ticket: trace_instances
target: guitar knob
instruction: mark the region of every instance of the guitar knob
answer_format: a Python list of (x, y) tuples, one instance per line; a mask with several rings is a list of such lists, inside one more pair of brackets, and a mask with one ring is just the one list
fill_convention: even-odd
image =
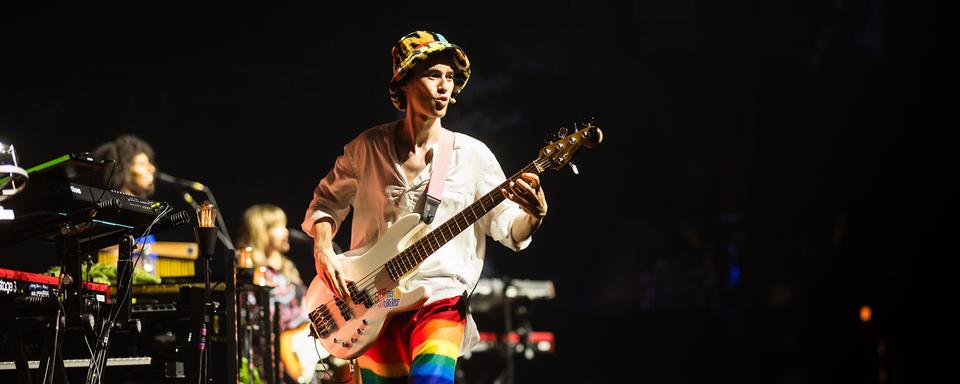
[(363, 335), (364, 334), (364, 330), (362, 328), (358, 328), (357, 330), (357, 334), (359, 335)]
[(364, 319), (362, 319), (362, 324), (365, 326), (369, 324), (368, 320)]
[(335, 344), (340, 343), (340, 342), (337, 338), (333, 338), (332, 342)]
[(359, 340), (356, 338), (352, 338), (350, 339), (351, 343), (355, 343)]
[(565, 127), (560, 127), (556, 136), (563, 137), (567, 135), (568, 129)]
[(344, 343), (341, 343), (341, 346), (345, 348), (349, 348), (350, 344), (346, 342), (342, 342)]

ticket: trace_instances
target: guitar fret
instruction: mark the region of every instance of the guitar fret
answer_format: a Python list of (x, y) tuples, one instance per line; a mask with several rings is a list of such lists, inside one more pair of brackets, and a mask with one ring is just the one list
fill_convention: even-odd
[(422, 253), (421, 249), (422, 245), (420, 241), (419, 241), (415, 243), (409, 248), (408, 248), (411, 254), (414, 258), (414, 260), (419, 261), (417, 262), (422, 261), (421, 255)]
[(453, 239), (456, 235), (456, 234), (450, 225), (445, 224), (444, 226), (446, 230), (446, 235), (443, 242), (447, 242)]
[(417, 259), (418, 261), (422, 261), (425, 259), (425, 255), (430, 253), (427, 247), (428, 247), (426, 243), (426, 238), (424, 238), (419, 241), (416, 244), (417, 255)]
[(435, 235), (424, 237), (423, 241), (424, 251), (421, 255), (421, 260), (426, 260), (427, 256), (433, 253), (436, 249), (432, 240), (435, 240)]
[(429, 250), (426, 248), (424, 242), (420, 241), (422, 242), (418, 242), (417, 253), (417, 258), (418, 262), (422, 262), (426, 257), (426, 256), (430, 254)]
[(410, 269), (412, 269), (416, 267), (419, 263), (421, 259), (420, 260), (419, 255), (418, 255), (414, 253), (408, 253), (406, 257), (407, 260), (410, 264)]

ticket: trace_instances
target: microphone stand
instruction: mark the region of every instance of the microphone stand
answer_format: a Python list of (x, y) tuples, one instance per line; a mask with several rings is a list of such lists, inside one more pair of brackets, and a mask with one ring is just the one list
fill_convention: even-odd
[(210, 323), (210, 307), (212, 304), (210, 301), (210, 271), (209, 264), (214, 254), (218, 237), (218, 229), (214, 227), (205, 227), (199, 226), (194, 228), (196, 238), (201, 257), (203, 257), (204, 283), (202, 317), (199, 344), (200, 365), (198, 374), (204, 384), (208, 381), (208, 371), (207, 334)]

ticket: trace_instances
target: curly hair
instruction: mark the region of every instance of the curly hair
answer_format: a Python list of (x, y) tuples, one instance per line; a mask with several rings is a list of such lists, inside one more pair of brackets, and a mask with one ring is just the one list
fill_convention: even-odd
[(112, 160), (116, 162), (116, 172), (104, 172), (103, 176), (103, 185), (107, 188), (118, 190), (132, 181), (132, 176), (128, 170), (129, 170), (135, 156), (141, 153), (145, 153), (151, 163), (156, 163), (153, 149), (147, 142), (132, 134), (126, 134), (118, 137), (114, 140), (101, 145), (94, 150), (93, 156), (98, 159), (103, 160)]

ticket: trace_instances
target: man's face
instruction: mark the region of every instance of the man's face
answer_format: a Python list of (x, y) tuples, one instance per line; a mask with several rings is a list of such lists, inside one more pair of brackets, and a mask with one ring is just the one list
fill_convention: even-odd
[(144, 198), (148, 197), (153, 194), (155, 188), (154, 179), (156, 168), (150, 161), (149, 157), (144, 153), (139, 153), (133, 159), (130, 165), (129, 171), (131, 176), (129, 181), (125, 187), (127, 193)]
[(403, 88), (407, 96), (407, 108), (413, 112), (423, 114), (432, 117), (440, 118), (444, 117), (450, 104), (452, 92), (454, 88), (454, 72), (452, 59), (446, 55), (439, 55), (418, 64), (411, 74), (411, 76)]

